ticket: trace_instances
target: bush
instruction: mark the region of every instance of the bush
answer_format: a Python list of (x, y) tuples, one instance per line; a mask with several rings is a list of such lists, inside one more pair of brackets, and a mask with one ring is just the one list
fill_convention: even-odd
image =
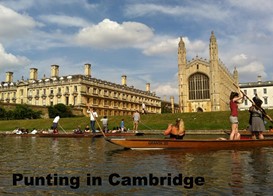
[(3, 119), (1, 120), (6, 119), (6, 113), (7, 113), (5, 109), (1, 107), (0, 108), (0, 119)]
[(55, 118), (56, 116), (60, 116), (62, 118), (70, 117), (74, 117), (74, 114), (73, 116), (71, 108), (61, 103), (59, 104), (57, 104), (53, 106), (49, 106), (48, 109), (49, 117), (51, 118)]
[(5, 119), (9, 120), (18, 119), (36, 119), (41, 118), (42, 112), (40, 111), (33, 111), (29, 106), (25, 105), (17, 105), (15, 109), (14, 110), (10, 110), (6, 111), (5, 109), (0, 107), (0, 119)]
[(32, 110), (29, 106), (25, 105), (17, 105), (14, 111), (13, 112), (13, 119), (34, 119), (41, 118), (41, 111), (39, 111), (37, 112)]

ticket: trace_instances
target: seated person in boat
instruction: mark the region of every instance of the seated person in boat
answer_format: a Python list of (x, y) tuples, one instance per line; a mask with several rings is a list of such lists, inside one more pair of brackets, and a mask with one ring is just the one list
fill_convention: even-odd
[(11, 133), (13, 134), (17, 134), (20, 129), (19, 128), (20, 127), (15, 128)]
[(88, 125), (85, 127), (84, 133), (85, 132), (86, 133), (90, 133), (90, 129)]
[(73, 132), (76, 134), (82, 134), (83, 133), (79, 125)]
[(121, 128), (117, 126), (118, 127), (113, 127), (113, 129), (108, 132), (110, 133), (121, 133)]
[(21, 129), (23, 135), (24, 134), (28, 134), (29, 132), (29, 130), (27, 129), (23, 129), (25, 128)]
[(166, 135), (170, 135), (170, 138), (179, 139), (183, 139), (183, 138), (185, 134), (184, 121), (181, 119), (179, 118), (175, 121), (177, 122), (173, 125), (174, 124), (169, 124), (167, 129), (164, 132), (165, 137)]
[(269, 133), (273, 133), (273, 127), (271, 126), (269, 126)]
[(37, 134), (38, 132), (34, 127), (30, 134)]

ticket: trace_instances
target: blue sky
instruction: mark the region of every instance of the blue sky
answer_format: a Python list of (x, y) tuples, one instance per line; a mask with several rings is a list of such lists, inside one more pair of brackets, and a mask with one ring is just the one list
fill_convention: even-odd
[(273, 76), (272, 58), (273, 36), (273, 1), (267, 0), (173, 0), (105, 0), (97, 1), (82, 0), (0, 0), (0, 80), (5, 81), (5, 72), (10, 71), (14, 72), (14, 82), (23, 76), (26, 80), (29, 76), (29, 68), (38, 68), (38, 78), (42, 78), (44, 74), (48, 77), (50, 76), (50, 65), (59, 64), (59, 76), (74, 74), (83, 74), (84, 63), (92, 63), (92, 77), (117, 83), (121, 83), (121, 77), (124, 73), (127, 77), (127, 85), (144, 90), (146, 83), (151, 83), (151, 90), (161, 97), (174, 95), (177, 103), (177, 96), (178, 92), (177, 85), (177, 48), (179, 37), (182, 36), (185, 42), (187, 51), (187, 59), (190, 60), (197, 55), (209, 59), (209, 40), (211, 31), (214, 31), (218, 43), (220, 59), (232, 73), (235, 66), (239, 72), (240, 82), (256, 81), (259, 74), (263, 80), (272, 80)]

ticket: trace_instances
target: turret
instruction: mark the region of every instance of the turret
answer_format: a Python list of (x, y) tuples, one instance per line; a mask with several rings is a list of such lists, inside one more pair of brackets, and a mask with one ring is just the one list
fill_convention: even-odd
[(126, 75), (122, 75), (122, 85), (126, 86), (127, 84), (127, 76)]
[(13, 72), (6, 72), (6, 82), (8, 83), (13, 82)]
[(85, 66), (85, 70), (84, 68), (85, 74), (85, 76), (90, 77), (91, 77), (91, 64), (86, 63)]
[(38, 72), (37, 74), (38, 70), (39, 69), (34, 68), (30, 68), (30, 73), (29, 80), (37, 80), (38, 76)]
[(51, 65), (51, 75), (52, 79), (54, 77), (59, 77), (59, 66), (57, 65)]

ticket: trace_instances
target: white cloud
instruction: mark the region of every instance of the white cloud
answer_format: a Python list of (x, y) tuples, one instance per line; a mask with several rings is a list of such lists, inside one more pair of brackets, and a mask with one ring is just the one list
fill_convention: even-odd
[(27, 9), (33, 6), (36, 1), (37, 3), (37, 0), (18, 0), (14, 1), (10, 0), (2, 0), (1, 3), (6, 6), (18, 11)]
[(92, 4), (90, 3), (86, 0), (71, 0), (59, 1), (41, 0), (1, 0), (1, 4), (11, 8), (18, 11), (30, 9), (35, 7), (39, 9), (39, 8), (43, 7), (42, 8), (48, 7), (50, 8), (55, 7), (53, 8), (58, 7), (69, 6), (69, 5), (74, 7), (75, 8), (79, 5), (83, 6), (82, 7), (82, 8), (93, 9), (97, 7), (97, 4)]
[(19, 66), (28, 64), (31, 61), (25, 57), (21, 56), (16, 56), (10, 53), (7, 53), (1, 43), (0, 44), (0, 67), (4, 67), (13, 66)]
[(180, 39), (166, 39), (154, 44), (153, 44), (143, 50), (143, 53), (148, 56), (156, 55), (161, 54), (159, 55), (163, 54), (168, 55), (177, 51), (177, 46), (179, 41), (178, 40)]
[(238, 55), (234, 55), (236, 56), (232, 57), (231, 62), (236, 65), (239, 65), (237, 64), (241, 65), (245, 63), (247, 59), (248, 59), (246, 54), (240, 54)]
[(176, 86), (173, 84), (163, 84), (163, 85), (161, 84), (154, 88), (154, 90), (157, 94), (159, 96), (169, 96), (178, 95), (178, 86)]
[(195, 18), (199, 17), (198, 18), (214, 20), (222, 20), (228, 17), (230, 12), (226, 11), (228, 10), (222, 9), (218, 6), (214, 4), (202, 3), (196, 3), (192, 2), (194, 3), (189, 4), (186, 6), (175, 6), (151, 4), (147, 3), (148, 4), (132, 4), (126, 7), (125, 14), (125, 15), (134, 17), (138, 17), (147, 15), (151, 15), (162, 14), (174, 16), (182, 16), (184, 15), (188, 17), (194, 15)]
[[(154, 39), (154, 42), (156, 43), (151, 44), (145, 48), (144, 47), (143, 53), (148, 56), (159, 55), (165, 55), (176, 54), (178, 47), (178, 45), (180, 38), (170, 38), (162, 37), (158, 37)], [(200, 40), (190, 41), (188, 37), (184, 37), (183, 40), (185, 44), (188, 56), (194, 56), (197, 54), (205, 54), (206, 51), (207, 53), (207, 45), (204, 41)]]
[(268, 12), (272, 13), (273, 2), (268, 0), (246, 0), (248, 1), (242, 0), (229, 0), (230, 4), (233, 6), (244, 8), (244, 9), (254, 11), (257, 13), (257, 11), (260, 12)]
[(77, 44), (93, 47), (106, 48), (114, 48), (133, 47), (137, 47), (137, 45), (141, 44), (147, 41), (153, 37), (153, 30), (147, 26), (141, 23), (135, 22), (124, 22), (120, 24), (114, 21), (107, 19), (105, 19), (97, 25), (93, 25), (89, 27), (81, 29), (79, 33), (75, 37)]
[(263, 73), (264, 73), (264, 67), (262, 63), (260, 62), (252, 62), (246, 65), (241, 66), (238, 68), (241, 74), (242, 73), (255, 73), (256, 75), (260, 73), (260, 74)]
[(37, 25), (38, 25), (32, 18), (26, 15), (22, 15), (8, 8), (1, 5), (0, 6), (0, 39), (7, 38), (18, 38), (18, 36), (21, 36), (27, 33)]
[(44, 22), (56, 24), (62, 26), (78, 27), (82, 27), (89, 26), (90, 24), (89, 22), (81, 18), (77, 17), (68, 16), (64, 15), (42, 15), (38, 17)]
[[(240, 79), (241, 82), (245, 82), (256, 81), (257, 76), (260, 75), (264, 77), (262, 78), (266, 78), (267, 77), (267, 73), (265, 72), (265, 68), (263, 64), (260, 62), (254, 61), (249, 63), (238, 67), (237, 70), (238, 70)], [(240, 77), (242, 74), (243, 76), (243, 78)]]

